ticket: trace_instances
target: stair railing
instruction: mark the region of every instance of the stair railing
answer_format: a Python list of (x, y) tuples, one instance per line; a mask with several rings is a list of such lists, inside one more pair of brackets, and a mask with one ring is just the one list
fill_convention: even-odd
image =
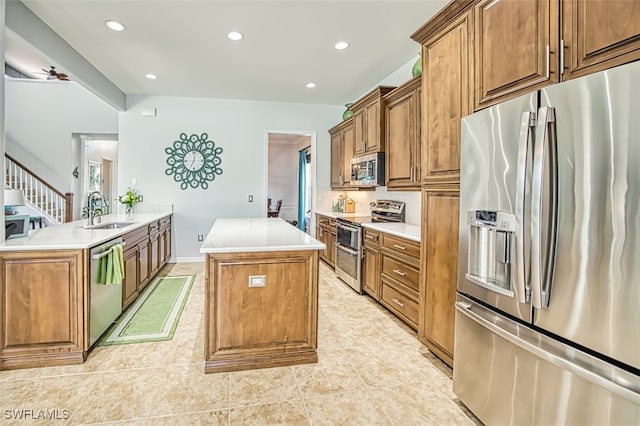
[(5, 166), (6, 186), (12, 189), (19, 189), (23, 191), (28, 202), (35, 208), (44, 214), (49, 216), (52, 220), (60, 223), (72, 221), (73, 207), (73, 193), (63, 193), (54, 188), (22, 164), (9, 155), (5, 153)]

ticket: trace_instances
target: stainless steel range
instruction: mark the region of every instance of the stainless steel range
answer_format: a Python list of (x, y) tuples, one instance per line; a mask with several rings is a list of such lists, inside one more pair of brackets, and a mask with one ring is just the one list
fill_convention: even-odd
[(341, 217), (336, 219), (336, 256), (335, 269), (336, 275), (354, 289), (358, 293), (362, 294), (361, 265), (363, 255), (362, 244), (362, 223), (383, 222), (404, 222), (405, 218), (405, 203), (400, 201), (380, 200), (370, 202), (371, 216), (352, 215)]

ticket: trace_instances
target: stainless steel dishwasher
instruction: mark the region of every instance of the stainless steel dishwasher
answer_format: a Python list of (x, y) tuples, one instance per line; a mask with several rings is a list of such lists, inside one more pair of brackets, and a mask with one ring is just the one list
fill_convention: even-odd
[(94, 344), (106, 330), (117, 318), (122, 313), (122, 282), (107, 285), (98, 283), (98, 269), (102, 262), (106, 262), (106, 257), (111, 251), (113, 246), (124, 243), (121, 237), (109, 241), (95, 247), (90, 250), (90, 309), (89, 316), (90, 338), (90, 347)]

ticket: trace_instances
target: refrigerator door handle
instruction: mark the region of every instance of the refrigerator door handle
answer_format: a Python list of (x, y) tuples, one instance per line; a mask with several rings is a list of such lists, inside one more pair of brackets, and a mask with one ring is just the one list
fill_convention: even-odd
[(514, 280), (514, 285), (519, 303), (526, 303), (531, 301), (531, 290), (527, 280), (527, 272), (525, 266), (525, 202), (527, 170), (532, 135), (535, 124), (535, 113), (528, 111), (522, 114), (521, 119), (520, 132), (518, 146), (518, 155), (516, 173), (516, 199), (515, 197), (516, 211), (515, 248), (515, 260), (514, 265), (515, 269)]
[(539, 108), (534, 153), (531, 206), (531, 277), (532, 303), (534, 307), (540, 309), (549, 307), (551, 287), (555, 269), (555, 258), (557, 231), (557, 166), (555, 120), (555, 109), (551, 107)]

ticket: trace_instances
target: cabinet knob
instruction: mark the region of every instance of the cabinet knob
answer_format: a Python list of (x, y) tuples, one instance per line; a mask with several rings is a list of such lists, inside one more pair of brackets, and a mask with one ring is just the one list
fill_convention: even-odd
[(399, 306), (404, 307), (405, 305), (405, 304), (398, 300), (399, 299), (393, 298), (392, 301), (399, 305)]

